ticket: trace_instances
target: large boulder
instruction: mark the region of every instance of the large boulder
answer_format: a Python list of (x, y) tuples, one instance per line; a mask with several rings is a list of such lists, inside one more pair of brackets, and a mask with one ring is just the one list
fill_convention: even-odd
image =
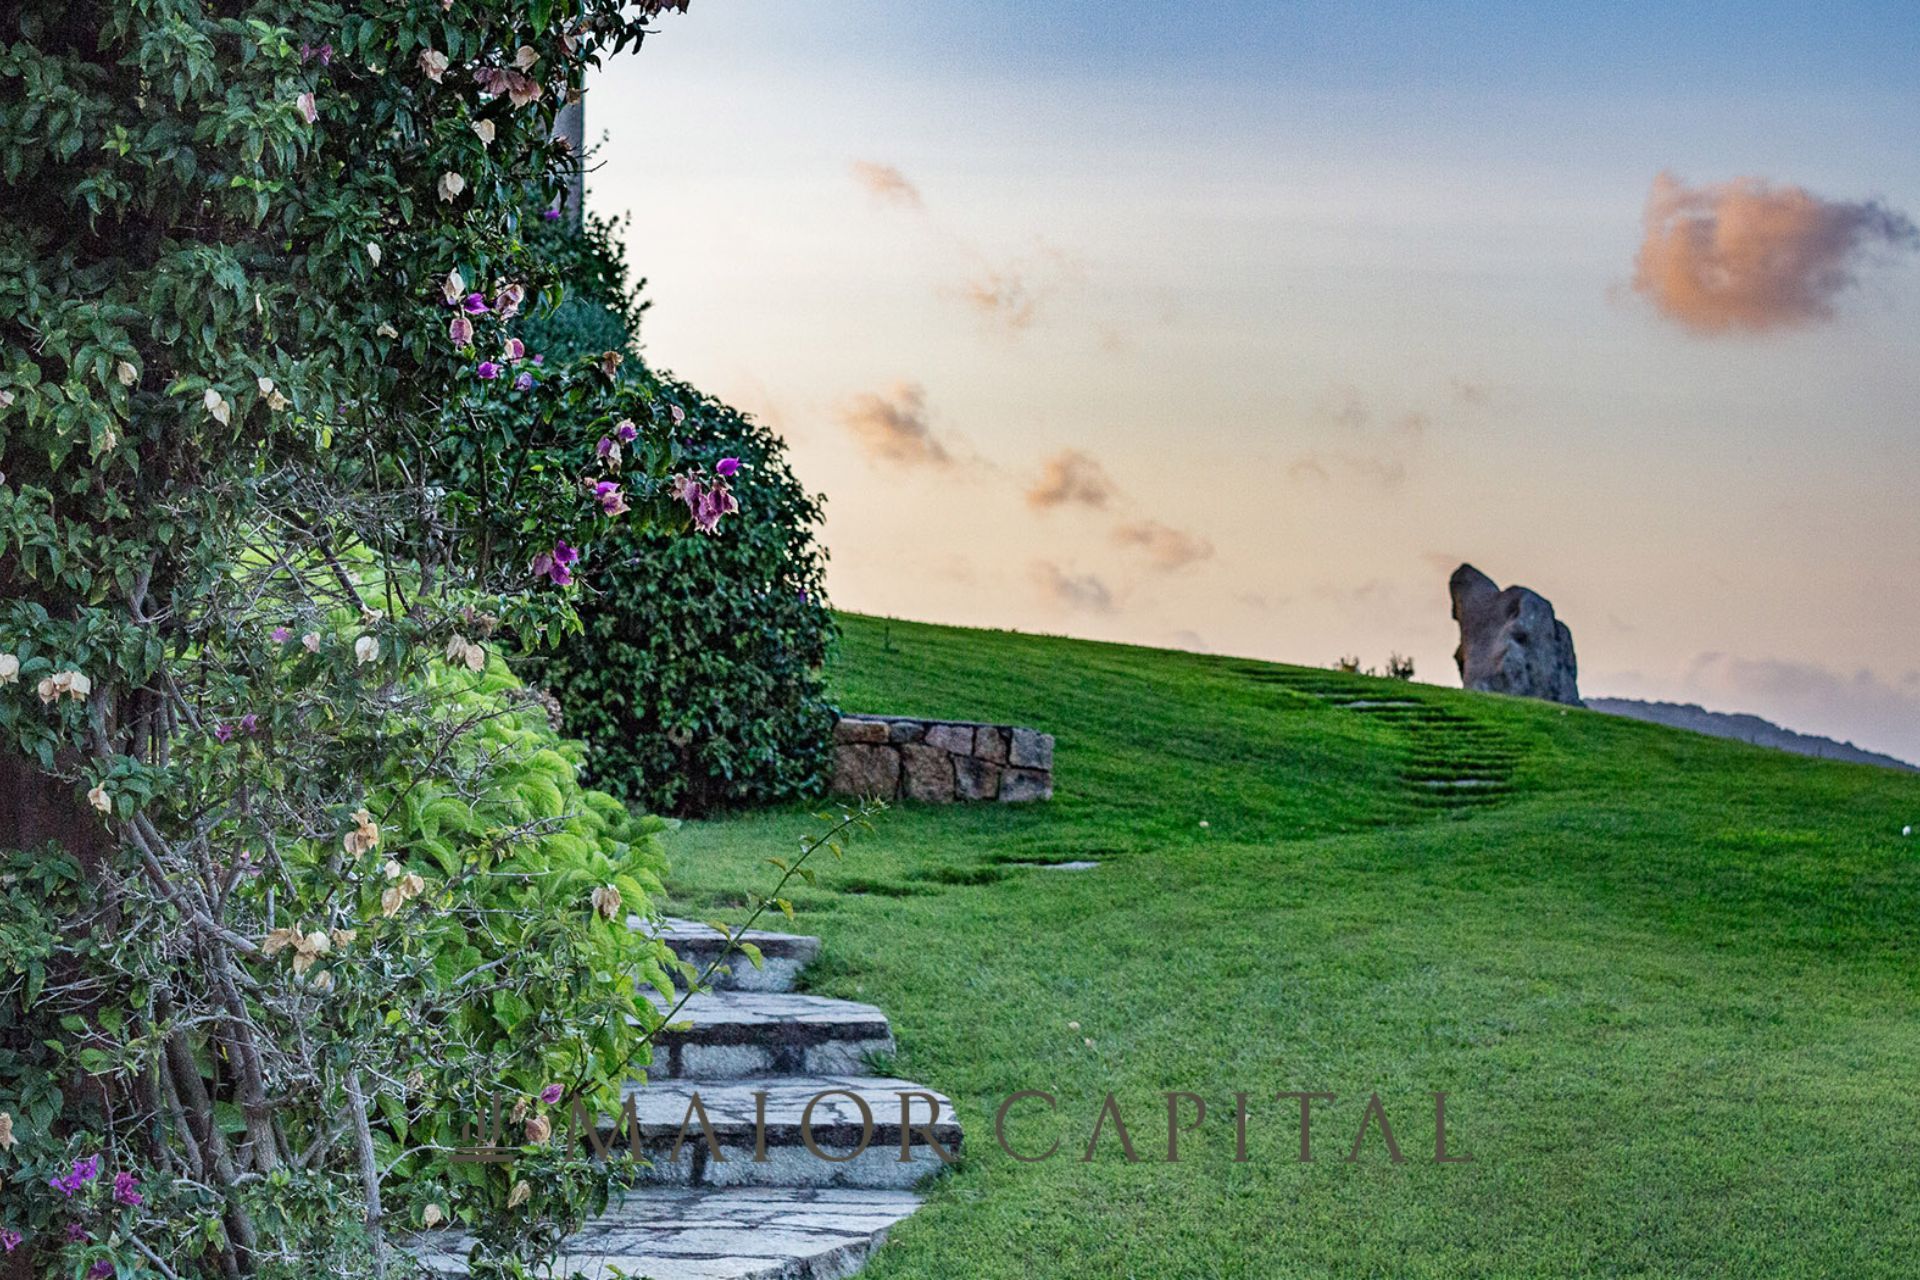
[(1455, 655), (1463, 688), (1543, 699), (1577, 706), (1582, 705), (1577, 688), (1577, 664), (1570, 629), (1556, 618), (1552, 603), (1528, 588), (1513, 585), (1503, 590), (1475, 567), (1463, 563), (1450, 577), (1452, 615), (1460, 627), (1460, 643)]

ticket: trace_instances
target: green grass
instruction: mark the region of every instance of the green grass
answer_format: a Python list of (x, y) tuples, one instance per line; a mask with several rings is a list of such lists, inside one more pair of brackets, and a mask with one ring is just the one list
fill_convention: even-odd
[[(1920, 844), (1898, 832), (1920, 818), (1920, 777), (1789, 756), (1549, 705), (1189, 654), (848, 617), (833, 684), (845, 709), (1033, 724), (1058, 734), (1055, 801), (1033, 806), (900, 807), (796, 899), (803, 928), (826, 939), (809, 989), (878, 1003), (892, 1015), (901, 1051), (890, 1069), (952, 1094), (968, 1128), (968, 1154), (870, 1264), (870, 1277), (1913, 1277), (1920, 1271)], [(675, 910), (731, 917), (813, 820), (779, 812), (690, 825), (673, 841)], [(1009, 1126), (1016, 1146), (1064, 1140), (1054, 1160), (1017, 1164), (993, 1143), (993, 1110), (1010, 1092), (1049, 1090), (1061, 1111)], [(1370, 1093), (1379, 1092), (1408, 1160), (1390, 1164), (1375, 1131), (1358, 1164), (1343, 1159)], [(1110, 1131), (1092, 1164), (1079, 1159), (1102, 1097), (1114, 1092), (1142, 1162), (1128, 1164)], [(1164, 1091), (1202, 1094), (1211, 1114), (1167, 1164)], [(1272, 1095), (1300, 1088), (1338, 1093), (1313, 1123), (1315, 1162), (1297, 1163), (1297, 1107)], [(1450, 1145), (1473, 1164), (1433, 1164), (1432, 1090), (1447, 1091)], [(1441, 775), (1489, 778), (1488, 795), (1450, 804), (1418, 784)], [(1233, 1097), (1249, 1093), (1248, 1163), (1234, 1162)], [(1090, 874), (1012, 868), (1010, 861), (1101, 859)], [(1420, 708), (1341, 709), (1355, 700), (1418, 700)]]

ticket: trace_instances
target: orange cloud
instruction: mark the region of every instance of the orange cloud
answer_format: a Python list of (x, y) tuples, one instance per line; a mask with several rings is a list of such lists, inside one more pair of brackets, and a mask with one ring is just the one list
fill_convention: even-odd
[(897, 168), (888, 164), (858, 160), (850, 165), (853, 178), (880, 203), (915, 208), (923, 207), (921, 195), (916, 186)]
[(1920, 248), (1920, 232), (1909, 219), (1877, 201), (1854, 203), (1827, 200), (1797, 186), (1775, 186), (1757, 177), (1740, 177), (1726, 183), (1692, 187), (1665, 171), (1655, 178), (1646, 206), (1644, 238), (1637, 256), (1633, 287), (1665, 317), (1697, 333), (1710, 334), (1808, 326), (1832, 318), (1834, 300), (1856, 282), (1856, 271), (1876, 251)]
[(1103, 509), (1116, 494), (1116, 488), (1098, 461), (1083, 451), (1068, 449), (1044, 461), (1041, 477), (1026, 493), (1027, 502), (1036, 509), (1048, 509), (1069, 504), (1074, 504)]
[(861, 393), (842, 409), (840, 419), (870, 458), (903, 466), (949, 466), (954, 458), (932, 431), (928, 420), (924, 388), (914, 382), (897, 384), (888, 395)]
[(1210, 558), (1214, 553), (1214, 546), (1206, 538), (1151, 520), (1119, 525), (1112, 531), (1115, 544), (1141, 548), (1157, 568), (1170, 571)]

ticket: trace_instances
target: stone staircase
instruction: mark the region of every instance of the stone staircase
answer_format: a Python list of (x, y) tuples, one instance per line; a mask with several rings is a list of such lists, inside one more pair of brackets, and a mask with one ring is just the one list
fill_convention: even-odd
[[(763, 954), (760, 969), (738, 953), (674, 1015), (674, 1029), (656, 1034), (652, 1069), (624, 1091), (631, 1110), (602, 1119), (601, 1143), (626, 1155), (636, 1143), (647, 1164), (635, 1189), (565, 1243), (554, 1274), (680, 1280), (835, 1280), (855, 1273), (892, 1227), (920, 1206), (912, 1187), (944, 1166), (940, 1151), (959, 1156), (963, 1134), (947, 1097), (905, 1080), (865, 1074), (873, 1057), (891, 1057), (895, 1044), (887, 1017), (873, 1005), (792, 993), (798, 974), (819, 950), (818, 938), (755, 931), (745, 935)], [(651, 927), (634, 918), (633, 927), (653, 930), (681, 957), (703, 971), (727, 946), (714, 930), (682, 920)], [(462, 1275), (468, 1242), (457, 1233), (441, 1233), (415, 1242), (432, 1250), (421, 1261), (441, 1275)]]

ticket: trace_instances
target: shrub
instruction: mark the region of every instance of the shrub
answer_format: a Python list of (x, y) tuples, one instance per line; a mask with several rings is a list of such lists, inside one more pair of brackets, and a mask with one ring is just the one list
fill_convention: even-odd
[(807, 493), (784, 461), (782, 442), (765, 427), (678, 382), (649, 379), (649, 394), (683, 415), (674, 439), (686, 457), (708, 472), (729, 456), (741, 464), (733, 483), (743, 511), (712, 536), (685, 538), (640, 528), (622, 530), (605, 543), (595, 592), (578, 603), (582, 629), (527, 661), (527, 675), (556, 694), (569, 732), (589, 742), (588, 770), (595, 784), (649, 809), (699, 816), (722, 806), (762, 803), (820, 790), (830, 767), (833, 712), (825, 702), (820, 672), (832, 635), (832, 621), (821, 592), (826, 553), (813, 538), (822, 500)]

